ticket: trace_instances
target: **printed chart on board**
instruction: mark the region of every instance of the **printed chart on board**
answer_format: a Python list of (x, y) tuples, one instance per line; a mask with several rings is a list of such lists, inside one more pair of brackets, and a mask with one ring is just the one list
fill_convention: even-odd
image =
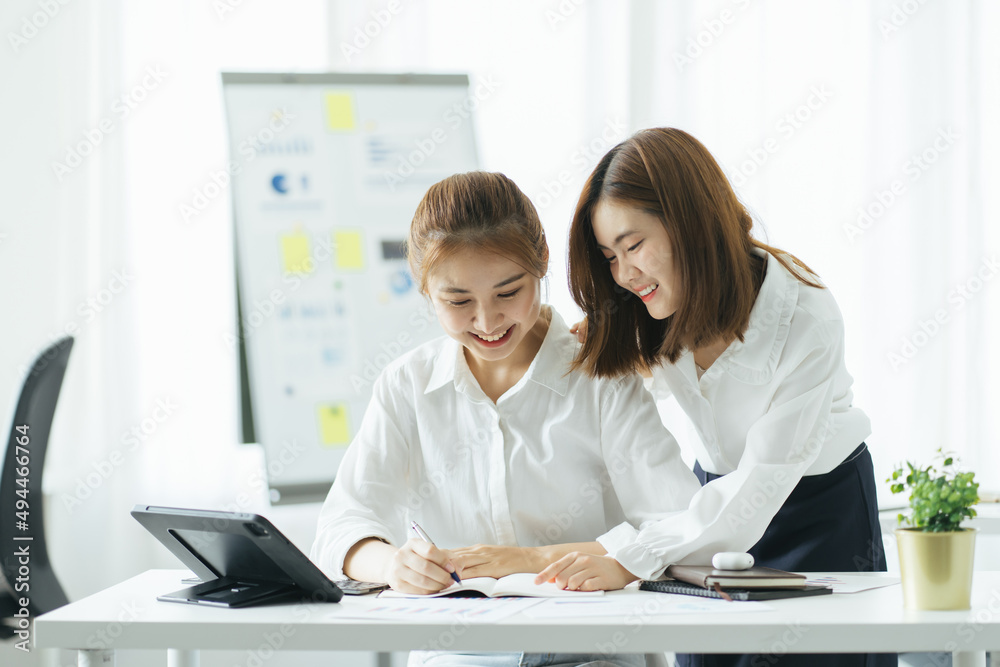
[(241, 326), (232, 348), (243, 342), (246, 358), (246, 376), (256, 440), (264, 447), (272, 498), (326, 494), (345, 449), (360, 424), (376, 377), (391, 360), (442, 333), (430, 308), (415, 286), (405, 258), (404, 242), (415, 208), (429, 185), (454, 173), (478, 168), (472, 116), (477, 100), (465, 75), (283, 74), (223, 73), (223, 83), (230, 143), (230, 162), (218, 180), (231, 179)]

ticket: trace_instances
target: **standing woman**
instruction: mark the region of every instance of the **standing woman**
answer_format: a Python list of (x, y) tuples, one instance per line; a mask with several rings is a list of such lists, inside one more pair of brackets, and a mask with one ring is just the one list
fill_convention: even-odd
[[(569, 553), (538, 575), (573, 589), (618, 588), (637, 578), (656, 578), (673, 562), (706, 563), (719, 551), (749, 551), (760, 565), (795, 571), (885, 571), (872, 462), (864, 440), (871, 432), (868, 416), (852, 404), (851, 378), (845, 366), (843, 320), (832, 294), (806, 265), (793, 256), (758, 241), (751, 236), (752, 220), (709, 151), (691, 135), (670, 127), (640, 131), (605, 155), (589, 178), (579, 200), (570, 231), (569, 272), (572, 295), (587, 317), (584, 343), (575, 363), (595, 377), (617, 377), (641, 372), (652, 375), (652, 391), (658, 399), (672, 394), (698, 430), (695, 472), (703, 485), (686, 511), (637, 529), (624, 523), (598, 539), (609, 557)], [(895, 656), (853, 655), (821, 656), (684, 656), (678, 656), (682, 665), (776, 664), (843, 665), (895, 664)]]

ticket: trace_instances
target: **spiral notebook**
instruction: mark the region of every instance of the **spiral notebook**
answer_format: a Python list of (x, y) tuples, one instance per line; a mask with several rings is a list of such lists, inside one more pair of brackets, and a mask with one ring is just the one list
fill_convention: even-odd
[(736, 601), (757, 601), (831, 594), (833, 589), (825, 586), (807, 586), (799, 588), (767, 589), (743, 589), (729, 588), (722, 590), (707, 589), (697, 585), (677, 580), (643, 580), (640, 584), (640, 590), (687, 595)]

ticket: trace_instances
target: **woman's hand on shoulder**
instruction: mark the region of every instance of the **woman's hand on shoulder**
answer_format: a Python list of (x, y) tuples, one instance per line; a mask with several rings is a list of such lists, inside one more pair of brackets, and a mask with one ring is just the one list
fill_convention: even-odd
[(579, 342), (581, 343), (585, 342), (588, 323), (586, 317), (582, 320), (574, 324), (570, 327), (570, 333), (575, 334)]
[(545, 563), (539, 561), (540, 554), (537, 549), (529, 547), (519, 547), (476, 544), (472, 546), (451, 550), (456, 564), (461, 567), (462, 576), (475, 577), (490, 577), (499, 578), (508, 574), (524, 572), (537, 572)]
[(638, 579), (612, 557), (579, 552), (572, 552), (552, 563), (542, 570), (535, 579), (536, 584), (551, 582), (561, 589), (585, 591), (606, 590), (617, 590)]
[(411, 539), (396, 552), (387, 564), (384, 579), (392, 589), (400, 592), (414, 594), (429, 594), (438, 592), (454, 583), (449, 572), (456, 571), (462, 576), (462, 569), (453, 563), (454, 558), (451, 552), (441, 549), (423, 540)]

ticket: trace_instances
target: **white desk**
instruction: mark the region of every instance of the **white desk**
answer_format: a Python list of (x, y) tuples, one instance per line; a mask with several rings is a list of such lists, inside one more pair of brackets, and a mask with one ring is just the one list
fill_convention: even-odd
[(358, 601), (347, 596), (340, 604), (287, 605), (233, 610), (158, 602), (154, 596), (183, 587), (179, 580), (190, 573), (180, 570), (152, 570), (104, 591), (37, 618), (34, 627), (35, 646), (80, 650), (80, 665), (111, 665), (114, 649), (167, 649), (170, 666), (197, 665), (199, 649), (402, 651), (437, 646), (451, 650), (597, 652), (613, 644), (621, 652), (684, 652), (787, 653), (953, 651), (956, 667), (985, 664), (985, 650), (1000, 649), (1000, 572), (975, 572), (972, 610), (951, 612), (905, 612), (902, 607), (901, 588), (897, 585), (854, 594), (771, 601), (772, 611), (612, 618), (582, 618), (539, 620), (517, 615), (492, 624), (374, 622), (336, 618), (339, 613)]

